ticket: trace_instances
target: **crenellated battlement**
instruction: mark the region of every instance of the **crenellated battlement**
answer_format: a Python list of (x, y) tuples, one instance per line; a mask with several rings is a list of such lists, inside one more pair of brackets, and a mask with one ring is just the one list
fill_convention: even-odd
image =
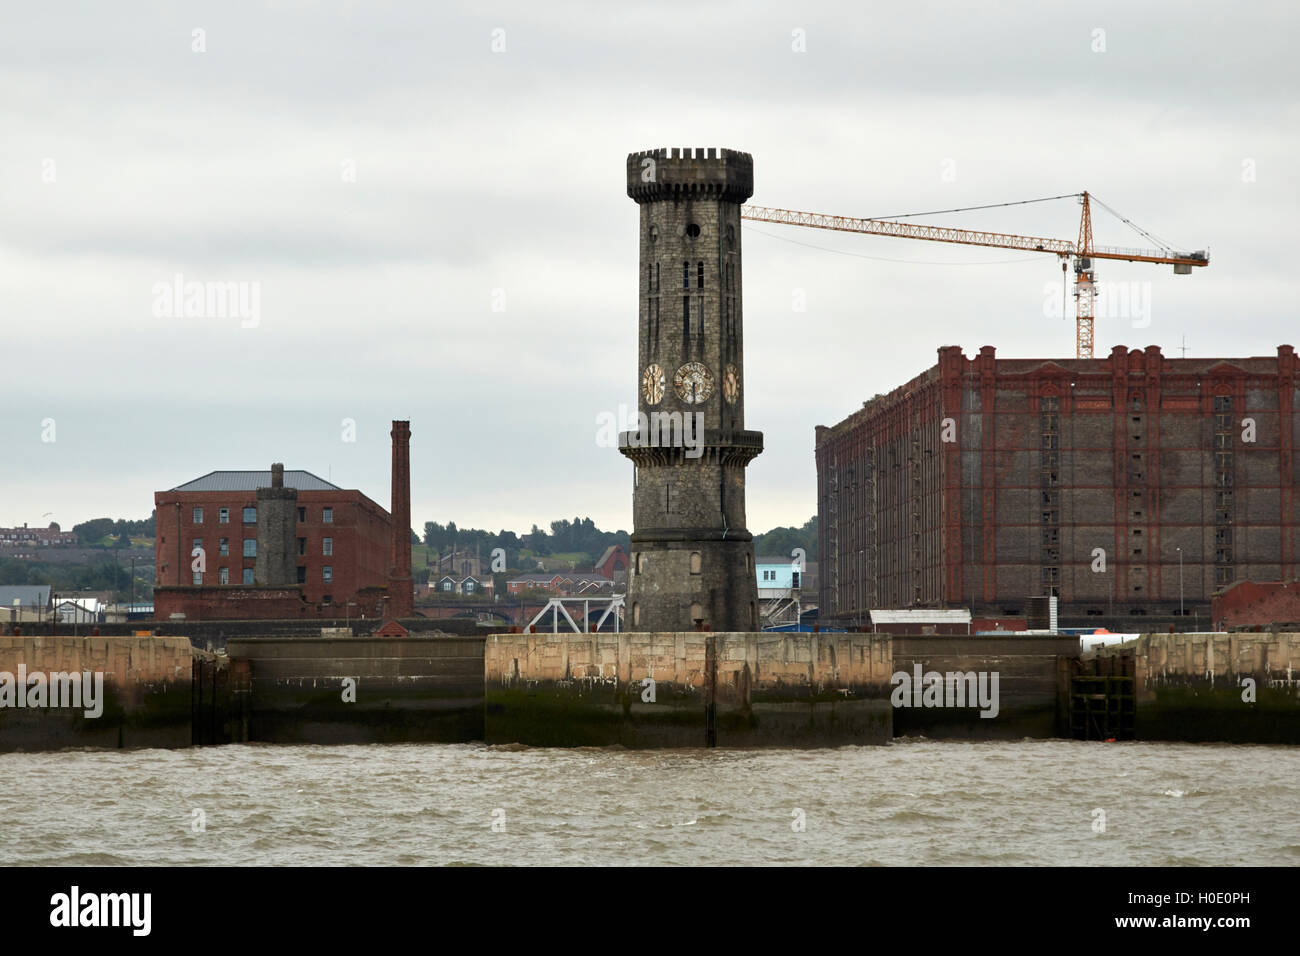
[(627, 194), (638, 204), (657, 201), (687, 198), (717, 198), (739, 203), (748, 199), (753, 193), (753, 160), (749, 153), (724, 148), (708, 147), (675, 147), (636, 151), (627, 156)]

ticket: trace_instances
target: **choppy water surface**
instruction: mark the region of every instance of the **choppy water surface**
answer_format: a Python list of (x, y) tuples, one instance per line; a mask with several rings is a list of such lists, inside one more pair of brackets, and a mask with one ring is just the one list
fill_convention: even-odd
[[(912, 865), (917, 864), (1300, 865), (1300, 747), (1057, 742), (954, 743), (908, 740), (881, 747), (807, 751), (654, 751), (529, 749), (480, 745), (316, 746), (243, 745), (171, 751), (79, 751), (0, 755), (0, 865), (37, 864), (505, 864), (509, 865), (730, 864)], [(1094, 833), (1097, 809), (1105, 810), (1105, 834)], [(194, 833), (195, 810), (203, 810), (205, 830)]]

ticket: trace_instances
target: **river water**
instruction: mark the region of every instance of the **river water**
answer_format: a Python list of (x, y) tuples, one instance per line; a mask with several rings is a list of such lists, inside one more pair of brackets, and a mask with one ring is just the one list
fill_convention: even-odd
[(168, 751), (70, 751), (0, 755), (0, 865), (156, 864), (347, 865), (369, 864), (606, 865), (637, 864), (1034, 865), (1300, 865), (1300, 747), (1052, 741), (955, 743), (908, 739), (887, 746), (806, 751), (535, 749), (482, 745), (228, 746)]

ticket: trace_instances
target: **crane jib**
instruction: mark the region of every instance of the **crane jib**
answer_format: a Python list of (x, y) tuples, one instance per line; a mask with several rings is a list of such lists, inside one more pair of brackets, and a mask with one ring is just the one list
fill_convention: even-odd
[[(885, 220), (855, 218), (775, 208), (747, 205), (742, 207), (742, 219), (865, 234), (1040, 252), (1062, 256), (1080, 255), (1076, 241), (1045, 238)], [(1172, 252), (1161, 250), (1094, 246), (1089, 254), (1094, 258), (1193, 266), (1208, 266), (1209, 258), (1205, 252)]]

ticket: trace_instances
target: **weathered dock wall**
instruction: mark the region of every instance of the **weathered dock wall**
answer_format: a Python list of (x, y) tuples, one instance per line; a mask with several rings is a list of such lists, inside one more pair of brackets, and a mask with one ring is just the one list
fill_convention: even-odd
[(483, 637), (413, 636), (388, 638), (299, 636), (227, 639), (231, 670), (231, 704), (237, 740), (285, 743), (461, 742), (484, 739)]
[(996, 707), (902, 706), (894, 708), (894, 736), (922, 736), (933, 738), (1011, 739), (1068, 736), (1068, 716), (1064, 708), (1068, 689), (1068, 662), (1079, 656), (1079, 641), (1075, 637), (1030, 635), (1001, 637), (910, 635), (893, 637), (892, 662), (894, 672), (929, 674), (974, 673), (990, 685), (995, 674), (997, 681)]
[(668, 632), (627, 632), (615, 634), (499, 634), (488, 636), (485, 651), (486, 741), (491, 744), (520, 743), (539, 746), (722, 747), (798, 747), (886, 743), (892, 735), (889, 700), (890, 638), (884, 635)]
[[(185, 747), (191, 744), (193, 716), (192, 686), (193, 652), (187, 637), (158, 636), (132, 637), (0, 636), (0, 751), (60, 749), (64, 747), (161, 748)], [(88, 711), (86, 697), (80, 697), (80, 706), (68, 706), (70, 685), (62, 675), (79, 678), (87, 673), (98, 716)], [(21, 703), (15, 687), (20, 672), (28, 677)], [(33, 693), (32, 680), (44, 688), (39, 696)], [(55, 683), (61, 684), (57, 702), (52, 691)], [(96, 686), (102, 687), (102, 700), (95, 692)]]
[(1222, 632), (1218, 633), (1172, 633), (1143, 635), (1134, 643), (1100, 649), (1092, 653), (1101, 658), (1130, 653), (1135, 658), (1136, 734), (1138, 740), (1209, 741), (1300, 744), (1300, 634), (1288, 632)]
[[(101, 636), (135, 636), (137, 632), (185, 634), (196, 648), (215, 652), (224, 650), (228, 639), (242, 637), (320, 636), (322, 629), (349, 629), (358, 637), (369, 636), (385, 622), (372, 619), (358, 620), (357, 616), (336, 619), (171, 621), (165, 620), (148, 620), (91, 624), (58, 623), (51, 621), (27, 621), (13, 624), (4, 619), (4, 611), (0, 608), (0, 635), (11, 635), (16, 627), (23, 636), (86, 636), (97, 630)], [(477, 637), (490, 633), (490, 629), (478, 626), (474, 619), (464, 618), (437, 619), (417, 617), (398, 621), (415, 635), (425, 632)]]

